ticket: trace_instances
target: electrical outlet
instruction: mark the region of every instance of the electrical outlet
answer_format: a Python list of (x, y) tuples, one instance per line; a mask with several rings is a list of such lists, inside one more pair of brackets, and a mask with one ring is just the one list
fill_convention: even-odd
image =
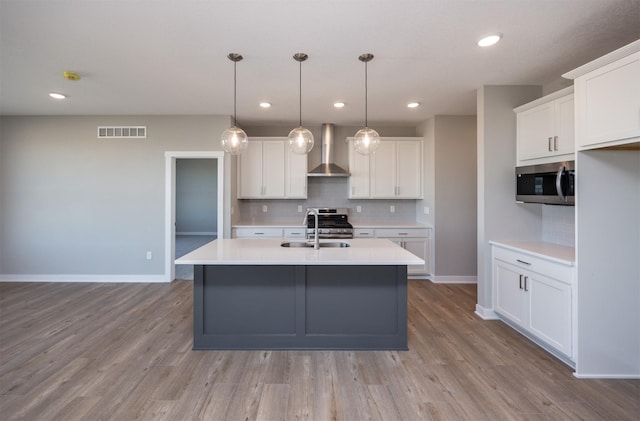
[(303, 210), (301, 209), (303, 209), (302, 205), (298, 205), (297, 208), (297, 212), (301, 213)]
[(430, 211), (430, 208), (426, 206), (424, 208), (424, 213), (425, 215), (429, 215)]
[(390, 207), (390, 213), (395, 213), (395, 207), (396, 206), (392, 205)]
[(263, 213), (267, 213), (268, 211), (268, 207), (267, 205), (263, 205), (262, 208)]
[(357, 205), (356, 208), (356, 212), (359, 213), (363, 210), (362, 209), (360, 205)]
[(147, 260), (151, 260), (152, 258), (152, 253), (151, 251), (147, 251), (146, 254), (146, 258)]

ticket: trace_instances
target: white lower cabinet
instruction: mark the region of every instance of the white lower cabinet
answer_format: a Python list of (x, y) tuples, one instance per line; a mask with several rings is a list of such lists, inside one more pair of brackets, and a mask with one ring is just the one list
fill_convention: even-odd
[(408, 275), (427, 275), (431, 274), (431, 228), (377, 228), (375, 231), (375, 238), (386, 238), (394, 242), (425, 261), (424, 265), (409, 265), (407, 269)]
[(492, 245), (493, 259), (494, 307), (496, 313), (567, 357), (573, 359), (573, 267), (547, 260), (526, 253), (522, 253)]
[(283, 238), (283, 228), (267, 227), (258, 227), (240, 227), (232, 229), (232, 238)]

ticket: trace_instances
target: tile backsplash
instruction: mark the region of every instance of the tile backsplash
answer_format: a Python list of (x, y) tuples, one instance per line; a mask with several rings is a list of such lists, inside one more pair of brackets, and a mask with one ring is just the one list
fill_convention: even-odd
[(563, 206), (543, 205), (542, 208), (542, 237), (543, 241), (559, 244), (572, 247), (575, 247), (575, 206)]
[[(302, 220), (307, 207), (349, 208), (349, 221), (353, 223), (394, 223), (416, 222), (416, 200), (377, 200), (348, 199), (348, 177), (309, 177), (308, 181), (307, 200), (255, 200), (251, 199), (239, 200), (240, 221), (244, 223), (289, 223), (299, 221), (302, 225)], [(357, 206), (361, 206), (361, 213), (356, 211)], [(298, 206), (302, 206), (303, 212), (298, 212)], [(263, 212), (263, 206), (267, 206), (267, 212)], [(395, 213), (390, 211), (391, 206), (395, 208)]]

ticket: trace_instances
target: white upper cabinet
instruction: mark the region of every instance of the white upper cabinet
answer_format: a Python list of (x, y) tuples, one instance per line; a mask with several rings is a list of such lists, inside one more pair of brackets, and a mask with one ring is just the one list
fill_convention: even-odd
[(250, 138), (248, 148), (238, 157), (238, 198), (269, 199), (298, 198), (307, 198), (307, 156), (296, 154), (288, 150), (286, 138)]
[(356, 152), (352, 142), (350, 140), (349, 145), (349, 198), (370, 198), (370, 161), (369, 156), (360, 154)]
[(285, 175), (285, 198), (298, 198), (307, 199), (307, 185), (308, 159), (306, 154), (299, 154), (290, 150), (286, 140), (285, 145), (286, 154)]
[(576, 112), (576, 145), (578, 150), (583, 150), (603, 147), (618, 146), (640, 142), (640, 41), (636, 41), (562, 76), (574, 79)]
[(369, 156), (361, 155), (354, 150), (352, 143), (350, 143), (349, 153), (350, 169), (350, 183), (349, 198), (390, 199), (417, 199), (422, 198), (422, 184), (423, 174), (422, 151), (423, 138), (383, 138), (377, 151)]
[(569, 87), (519, 107), (514, 110), (517, 114), (517, 165), (539, 164), (558, 161), (574, 159), (575, 142), (574, 129), (574, 102), (573, 87)]

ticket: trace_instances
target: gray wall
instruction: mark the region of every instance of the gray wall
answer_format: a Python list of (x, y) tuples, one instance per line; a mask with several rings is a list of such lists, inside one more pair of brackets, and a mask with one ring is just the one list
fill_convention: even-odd
[[(74, 117), (1, 117), (0, 122), (0, 257), (0, 274), (35, 275), (160, 275), (164, 273), (165, 229), (165, 151), (203, 151), (220, 150), (219, 134), (230, 125), (230, 117), (217, 116), (78, 116)], [(97, 125), (147, 125), (147, 139), (96, 139)], [(225, 160), (225, 211), (230, 208), (231, 188), (230, 168), (228, 156)], [(230, 226), (229, 212), (225, 212), (225, 226)], [(153, 259), (146, 260), (146, 251), (152, 251)]]
[[(417, 202), (416, 214), (419, 221), (434, 225), (434, 281), (441, 282), (471, 281), (475, 280), (477, 268), (476, 259), (477, 255), (476, 238), (477, 218), (476, 173), (476, 116), (435, 116), (417, 128), (419, 132), (425, 139), (424, 157), (425, 167), (425, 199)], [(429, 214), (424, 213), (424, 206), (429, 207)]]
[(578, 349), (576, 375), (608, 377), (640, 375), (640, 150), (614, 151), (596, 150), (577, 153), (576, 191), (577, 230), (578, 318)]
[(512, 109), (542, 96), (541, 86), (484, 86), (477, 91), (477, 129), (478, 141), (477, 145), (478, 195), (478, 270), (478, 303), (477, 312), (486, 317), (492, 314), (492, 279), (489, 240), (517, 240), (540, 241), (542, 237), (542, 212), (540, 204), (516, 204), (515, 199), (514, 171), (516, 160), (516, 116)]
[(217, 216), (218, 212), (217, 193), (217, 159), (176, 159), (176, 234), (217, 234)]

